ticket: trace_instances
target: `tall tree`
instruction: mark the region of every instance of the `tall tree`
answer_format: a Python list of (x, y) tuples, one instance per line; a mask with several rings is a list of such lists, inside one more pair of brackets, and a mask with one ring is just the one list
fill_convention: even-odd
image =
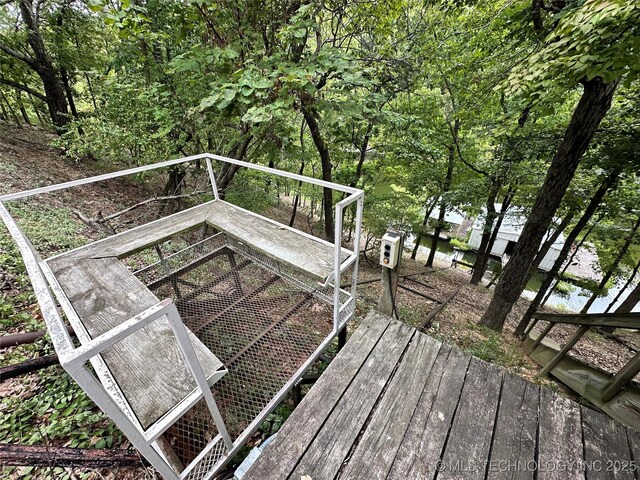
[[(542, 86), (552, 84), (549, 75), (560, 75), (564, 82), (579, 81), (583, 89), (581, 97), (573, 113), (562, 140), (552, 160), (545, 180), (539, 191), (512, 258), (505, 268), (489, 305), (479, 323), (500, 332), (507, 316), (522, 292), (529, 267), (583, 156), (603, 119), (611, 106), (613, 96), (622, 75), (638, 76), (638, 67), (632, 58), (637, 39), (634, 35), (639, 28), (640, 10), (637, 5), (618, 4), (610, 11), (603, 11), (604, 4), (597, 0), (587, 0), (584, 4), (577, 6), (565, 6), (561, 17), (553, 19), (554, 27), (542, 51), (533, 56), (523, 71), (527, 73), (522, 79), (534, 79), (538, 87), (534, 89), (538, 99), (543, 95)], [(615, 65), (609, 63), (612, 54), (618, 55)], [(616, 42), (615, 52), (610, 51), (609, 46), (612, 41)], [(544, 69), (539, 68), (539, 61), (547, 62)], [(593, 42), (593, 35), (598, 33), (598, 42)], [(589, 51), (593, 56), (583, 57)], [(534, 2), (534, 9), (539, 2)]]
[[(34, 6), (33, 0), (16, 0), (17, 2), (26, 36), (26, 45), (19, 46), (19, 51), (5, 41), (0, 39), (0, 51), (24, 63), (40, 77), (45, 94), (43, 98), (47, 105), (53, 124), (59, 128), (63, 128), (69, 123), (67, 98), (59, 70), (55, 65), (42, 36), (40, 21), (42, 17), (39, 13), (41, 2)], [(16, 87), (31, 93), (35, 92), (30, 87)], [(13, 2), (4, 2), (8, 4)]]

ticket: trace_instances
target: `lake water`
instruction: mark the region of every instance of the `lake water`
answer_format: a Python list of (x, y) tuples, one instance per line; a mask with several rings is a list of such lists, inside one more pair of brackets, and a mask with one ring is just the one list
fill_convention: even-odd
[[(591, 294), (590, 290), (571, 285), (572, 291), (565, 295), (554, 291), (546, 305), (562, 308), (569, 311), (579, 312), (586, 303)], [(589, 313), (599, 313), (604, 311), (624, 285), (624, 280), (610, 288), (606, 296), (598, 298), (589, 309)], [(544, 278), (544, 272), (536, 272), (528, 282), (522, 294), (523, 297), (530, 299), (534, 298)], [(436, 254), (436, 258), (446, 261), (451, 262), (455, 252), (448, 240), (439, 239)], [(432, 236), (424, 236), (418, 251), (418, 260), (426, 261), (429, 254)], [(492, 271), (499, 266), (500, 262), (491, 257), (485, 277), (486, 281), (492, 277)], [(472, 265), (476, 257), (475, 251), (464, 252), (461, 260)], [(406, 243), (406, 248), (413, 249), (414, 245), (413, 236), (408, 236)], [(618, 304), (622, 302), (632, 288), (630, 287), (619, 299)], [(640, 312), (640, 304), (634, 308), (633, 312)], [(459, 269), (469, 270), (469, 268), (459, 264)]]

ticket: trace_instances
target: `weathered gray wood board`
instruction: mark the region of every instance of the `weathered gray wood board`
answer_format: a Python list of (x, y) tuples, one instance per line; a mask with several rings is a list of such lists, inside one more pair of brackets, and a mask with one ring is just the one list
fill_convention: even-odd
[[(398, 324), (387, 317), (370, 314), (284, 425), (276, 438), (265, 450), (244, 478), (249, 480), (310, 478), (314, 479), (476, 479), (634, 479), (631, 462), (640, 459), (640, 436), (603, 415), (505, 372), (501, 369)], [(609, 472), (597, 471), (587, 462), (598, 457)]]
[(384, 349), (374, 349), (364, 365), (372, 375), (356, 376), (342, 398), (326, 421), (293, 473), (295, 479), (306, 475), (312, 478), (333, 478), (337, 473), (366, 420), (368, 419), (377, 399), (387, 384), (397, 362), (411, 339), (411, 327), (403, 324), (394, 323), (389, 326), (379, 342), (385, 345)]
[[(206, 223), (215, 229), (224, 233), (238, 241), (274, 259), (306, 273), (317, 280), (324, 282), (333, 272), (334, 248), (331, 244), (303, 234), (292, 228), (217, 199), (177, 213), (93, 243), (53, 259), (52, 264), (72, 258), (94, 258), (113, 257), (122, 258), (162, 242)], [(341, 263), (352, 253), (346, 249), (342, 249)]]
[[(163, 318), (152, 323), (105, 350), (102, 357), (143, 427), (148, 427), (193, 390), (196, 384), (184, 361), (173, 332), (167, 320)], [(160, 302), (117, 258), (71, 259), (67, 262), (55, 261), (53, 272), (89, 335), (94, 338)], [(211, 378), (223, 365), (193, 334), (188, 333), (206, 377)]]
[(537, 463), (543, 467), (539, 469), (538, 476), (539, 480), (581, 480), (585, 478), (584, 471), (582, 467), (583, 457), (583, 447), (580, 406), (574, 402), (546, 389), (542, 389), (540, 399), (539, 437)]
[(626, 429), (615, 421), (588, 408), (582, 408), (582, 424), (585, 441), (584, 448), (586, 480), (633, 480), (635, 477), (634, 473), (635, 469), (632, 460)]
[[(490, 461), (494, 467), (490, 469), (487, 476), (487, 480), (534, 480), (535, 469), (526, 467), (536, 461), (536, 441), (538, 421), (538, 413), (540, 390), (538, 386), (523, 379), (512, 375), (505, 375), (497, 415)], [(511, 469), (512, 464), (517, 467)]]
[(425, 387), (418, 407), (408, 425), (407, 430), (390, 471), (389, 478), (400, 480), (411, 478), (433, 478), (437, 472), (437, 463), (440, 459), (443, 451), (464, 382), (471, 356), (459, 350), (443, 345), (436, 363), (427, 377)]
[[(304, 235), (292, 228), (274, 221), (259, 217), (252, 213), (223, 201), (210, 202), (210, 209), (206, 220), (210, 225), (237, 240), (257, 250), (270, 257), (307, 273), (318, 280), (324, 281), (327, 277), (333, 273), (334, 247), (322, 241)], [(341, 262), (345, 260), (350, 252), (343, 249)]]
[[(169, 239), (205, 223), (206, 218), (210, 210), (211, 203), (209, 202), (174, 214), (109, 237), (72, 251), (59, 257), (61, 260), (67, 258), (94, 258), (113, 257), (122, 258)], [(56, 259), (52, 259), (52, 263), (56, 263)]]
[[(502, 372), (492, 365), (477, 359), (473, 357), (469, 367), (456, 412), (442, 458), (444, 465), (460, 465), (460, 469), (467, 470), (464, 478), (475, 479), (484, 479), (490, 450), (502, 379)], [(447, 479), (459, 478), (460, 473), (453, 468), (445, 468), (439, 473), (438, 478)]]

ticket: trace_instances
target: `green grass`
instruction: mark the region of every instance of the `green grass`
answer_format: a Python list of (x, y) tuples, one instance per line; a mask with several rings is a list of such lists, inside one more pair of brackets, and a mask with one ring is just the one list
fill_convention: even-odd
[(469, 333), (464, 333), (458, 343), (462, 349), (475, 356), (488, 362), (503, 366), (508, 369), (521, 369), (525, 364), (521, 351), (516, 347), (505, 342), (501, 334), (485, 327), (474, 324), (468, 325), (469, 330), (479, 333), (476, 335)]

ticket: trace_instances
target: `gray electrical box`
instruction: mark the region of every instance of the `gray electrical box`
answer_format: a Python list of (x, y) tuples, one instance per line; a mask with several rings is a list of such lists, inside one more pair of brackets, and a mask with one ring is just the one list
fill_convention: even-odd
[(401, 235), (393, 231), (387, 231), (382, 238), (382, 242), (380, 256), (380, 264), (385, 267), (389, 268), (393, 268), (397, 265), (399, 256), (401, 254), (400, 250), (401, 242)]

